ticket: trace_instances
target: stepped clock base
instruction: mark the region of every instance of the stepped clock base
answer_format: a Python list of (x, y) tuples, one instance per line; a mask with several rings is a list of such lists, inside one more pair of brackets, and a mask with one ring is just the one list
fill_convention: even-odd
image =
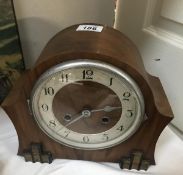
[[(52, 156), (51, 152), (45, 151), (44, 152), (43, 145), (39, 143), (31, 143), (30, 145), (30, 149), (24, 151), (23, 156), (24, 157), (26, 162), (31, 162), (35, 163), (38, 162), (43, 163), (47, 163), (51, 164), (53, 160), (53, 156)], [(125, 169), (132, 170), (132, 169), (139, 170), (144, 170), (146, 171), (150, 165), (150, 161), (145, 159), (144, 160), (143, 152), (139, 151), (134, 151), (129, 155), (131, 156), (123, 157), (121, 160), (119, 164), (119, 165), (121, 169)]]
[(51, 152), (45, 151), (44, 152), (42, 144), (36, 143), (31, 143), (30, 148), (30, 149), (24, 151), (23, 153), (23, 157), (24, 157), (26, 162), (31, 162), (36, 163), (34, 162), (46, 163), (50, 163), (48, 164), (52, 163), (53, 159)]
[(149, 167), (151, 163), (150, 162), (150, 161), (145, 159), (143, 155), (143, 152), (139, 151), (135, 151), (131, 153), (130, 156), (122, 158), (122, 159), (119, 164), (121, 169), (125, 169), (132, 170), (132, 169), (139, 170), (144, 170), (146, 171)]

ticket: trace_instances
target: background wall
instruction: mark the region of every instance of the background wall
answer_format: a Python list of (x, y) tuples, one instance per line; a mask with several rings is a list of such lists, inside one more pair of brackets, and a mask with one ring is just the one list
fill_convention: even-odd
[(15, 10), (18, 22), (19, 31), (22, 44), (26, 67), (31, 67), (35, 61), (38, 57), (41, 51), (50, 38), (52, 38), (56, 33), (65, 28), (71, 25), (79, 23), (88, 22), (99, 23), (108, 25), (113, 27), (114, 17), (114, 7), (115, 5), (114, 0), (29, 0), (31, 1), (25, 0), (14, 0)]
[(183, 138), (183, 77), (182, 79), (183, 73), (183, 15), (182, 11), (183, 7), (183, 0), (140, 0), (136, 1), (132, 0), (118, 0), (117, 12), (116, 21), (115, 27), (122, 32), (132, 39), (139, 49), (142, 56), (145, 67), (148, 72), (153, 75), (159, 77), (169, 101), (172, 108), (174, 114), (174, 118), (172, 122), (175, 127), (179, 130)]

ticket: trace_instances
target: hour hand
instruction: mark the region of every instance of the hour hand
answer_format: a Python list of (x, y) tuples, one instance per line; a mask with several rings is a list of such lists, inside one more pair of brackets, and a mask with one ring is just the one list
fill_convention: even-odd
[(71, 125), (79, 120), (83, 118), (86, 118), (91, 116), (91, 112), (88, 110), (83, 110), (81, 113), (77, 114), (75, 118), (65, 125), (64, 126), (64, 127), (63, 127), (58, 130), (58, 131), (64, 128), (65, 127), (68, 127), (70, 125)]
[(101, 112), (99, 111), (109, 112), (119, 109), (123, 108), (120, 106), (118, 107), (106, 106), (105, 107), (101, 109), (95, 109), (90, 111), (93, 112)]

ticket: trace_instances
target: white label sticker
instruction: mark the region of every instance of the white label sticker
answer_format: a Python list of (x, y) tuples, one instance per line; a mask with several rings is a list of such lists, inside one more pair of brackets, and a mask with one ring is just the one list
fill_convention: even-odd
[(79, 27), (75, 30), (78, 31), (85, 31), (98, 32), (102, 32), (103, 28), (103, 26), (91, 25), (79, 25)]

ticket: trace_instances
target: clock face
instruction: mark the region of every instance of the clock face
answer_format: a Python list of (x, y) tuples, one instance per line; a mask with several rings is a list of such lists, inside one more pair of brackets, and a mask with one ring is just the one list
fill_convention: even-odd
[(33, 115), (39, 126), (49, 137), (62, 144), (72, 147), (82, 149), (101, 149), (114, 146), (124, 141), (134, 134), (142, 122), (144, 114), (144, 101), (140, 90), (134, 80), (124, 72), (113, 66), (99, 61), (83, 60), (76, 60), (63, 63), (51, 68), (47, 71), (39, 78), (32, 91), (31, 104)]

